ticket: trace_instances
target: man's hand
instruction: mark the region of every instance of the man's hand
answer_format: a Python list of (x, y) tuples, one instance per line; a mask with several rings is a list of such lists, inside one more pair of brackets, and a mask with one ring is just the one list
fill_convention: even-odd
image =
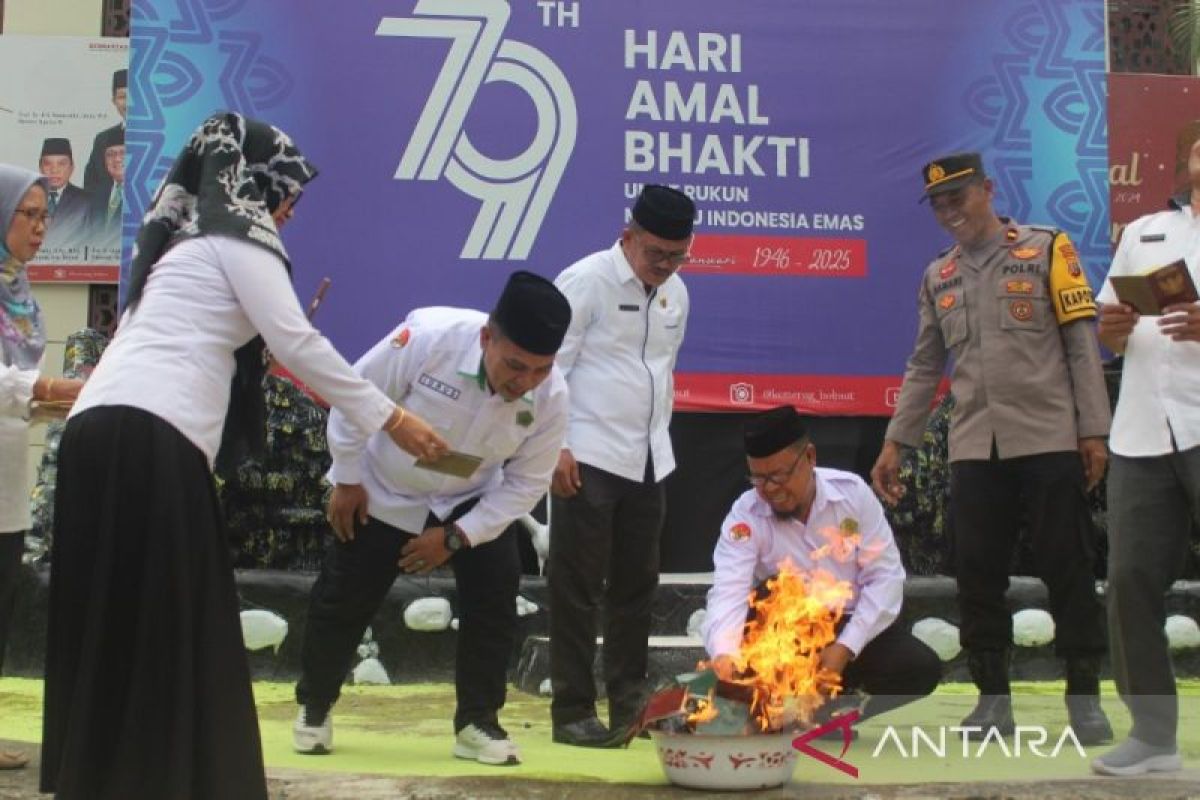
[(1200, 303), (1177, 303), (1163, 309), (1164, 315), (1159, 319), (1158, 324), (1162, 333), (1168, 336), (1174, 341), (1200, 341)]
[(842, 676), (846, 667), (855, 658), (852, 650), (839, 642), (835, 641), (822, 649), (819, 655), (820, 669), (817, 676), (819, 690), (824, 694), (830, 694), (834, 688), (840, 689), (842, 682)]
[(1132, 332), (1140, 316), (1138, 312), (1129, 305), (1119, 303), (1115, 304), (1099, 304), (1099, 316), (1098, 335), (1102, 343), (1115, 353), (1123, 352), (1128, 338)]
[(1078, 447), (1083, 465), (1087, 491), (1093, 489), (1100, 481), (1104, 475), (1108, 458), (1108, 453), (1105, 440), (1100, 437), (1079, 438)]
[(899, 471), (901, 459), (900, 447), (896, 442), (886, 439), (880, 453), (870, 473), (873, 489), (887, 505), (895, 506), (905, 494), (905, 489), (899, 479)]
[(560, 453), (559, 459), (553, 474), (551, 490), (556, 497), (570, 498), (577, 494), (582, 485), (578, 464), (569, 449), (563, 448)]
[(440, 526), (426, 529), (418, 536), (408, 541), (402, 548), (402, 556), (397, 565), (406, 573), (425, 575), (448, 560), (452, 554), (444, 545), (444, 527)]
[(736, 679), (739, 674), (735, 658), (729, 654), (720, 654), (710, 661), (710, 666), (720, 680), (725, 681), (731, 681)]
[(438, 459), (450, 450), (449, 444), (421, 417), (414, 413), (397, 407), (385, 425), (383, 430), (398, 447), (421, 460), (429, 462)]
[(368, 496), (362, 485), (337, 483), (332, 491), (327, 509), (327, 519), (338, 539), (343, 542), (351, 542), (354, 538), (355, 523), (366, 524), (368, 513)]

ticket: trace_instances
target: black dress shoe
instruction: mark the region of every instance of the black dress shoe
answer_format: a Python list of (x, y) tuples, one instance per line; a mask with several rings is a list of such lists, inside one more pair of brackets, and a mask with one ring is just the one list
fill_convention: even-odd
[(552, 739), (556, 743), (585, 747), (605, 748), (617, 746), (613, 734), (597, 717), (593, 716), (572, 722), (553, 726)]

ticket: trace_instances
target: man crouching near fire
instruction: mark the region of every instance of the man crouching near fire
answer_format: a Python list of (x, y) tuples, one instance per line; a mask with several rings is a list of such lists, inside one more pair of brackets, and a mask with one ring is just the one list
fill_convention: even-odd
[(714, 583), (708, 594), (704, 630), (705, 646), (718, 677), (729, 681), (740, 674), (739, 651), (750, 607), (749, 597), (789, 559), (803, 574), (823, 570), (851, 587), (844, 614), (838, 623), (836, 639), (821, 650), (819, 659), (828, 692), (840, 683), (843, 695), (859, 691), (869, 695), (861, 717), (878, 715), (931, 693), (940, 681), (941, 665), (937, 655), (896, 621), (902, 606), (905, 574), (898, 549), (878, 499), (864, 481), (852, 473), (816, 466), (816, 449), (799, 414), (790, 406), (781, 406), (751, 418), (743, 429), (751, 489), (739, 497), (724, 521), (714, 553)]

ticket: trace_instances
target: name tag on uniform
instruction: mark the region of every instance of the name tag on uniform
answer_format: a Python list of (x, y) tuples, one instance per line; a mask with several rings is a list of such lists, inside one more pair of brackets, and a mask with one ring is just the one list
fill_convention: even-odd
[(427, 373), (422, 373), (417, 380), (419, 384), (453, 400), (457, 400), (461, 394), (460, 390), (441, 381), (433, 377)]
[(640, 305), (630, 304), (619, 304), (619, 310), (626, 311), (637, 312), (641, 310)]
[(1145, 234), (1140, 236), (1140, 242), (1147, 243), (1160, 242), (1165, 241), (1166, 235), (1162, 232), (1157, 234)]

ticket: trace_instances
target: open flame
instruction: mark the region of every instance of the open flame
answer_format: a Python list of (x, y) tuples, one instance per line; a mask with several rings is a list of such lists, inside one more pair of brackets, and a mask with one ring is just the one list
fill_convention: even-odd
[[(749, 600), (755, 616), (748, 624), (737, 663), (739, 677), (732, 681), (753, 691), (749, 712), (762, 731), (775, 731), (794, 724), (809, 725), (816, 709), (840, 691), (840, 676), (821, 667), (819, 652), (836, 638), (836, 627), (852, 594), (851, 584), (822, 569), (802, 573), (790, 560), (784, 560), (776, 576), (768, 580), (765, 593), (752, 595)], [(711, 691), (707, 699), (701, 699), (688, 719), (689, 724), (702, 724), (713, 719), (718, 713)]]

